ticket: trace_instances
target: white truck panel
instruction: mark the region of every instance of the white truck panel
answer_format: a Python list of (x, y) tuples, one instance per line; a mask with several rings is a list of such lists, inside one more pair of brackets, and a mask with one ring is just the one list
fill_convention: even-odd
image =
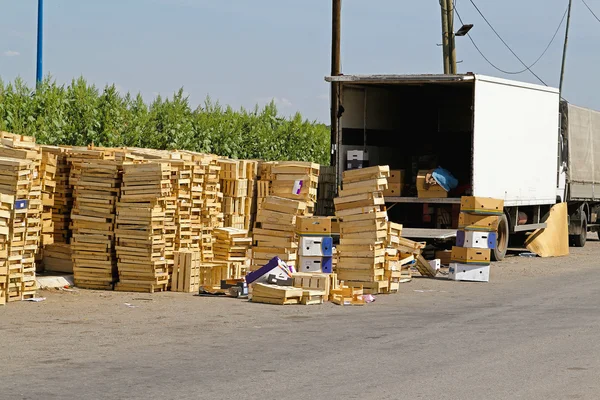
[(476, 76), (475, 90), (473, 156), (473, 191), (475, 196), (505, 199), (505, 206), (547, 204), (554, 204), (556, 200), (559, 112), (559, 95), (557, 90), (549, 88), (482, 76)]
[(570, 199), (580, 199), (595, 200), (600, 198), (600, 157), (595, 153), (600, 153), (600, 112), (568, 104), (568, 149), (570, 193)]

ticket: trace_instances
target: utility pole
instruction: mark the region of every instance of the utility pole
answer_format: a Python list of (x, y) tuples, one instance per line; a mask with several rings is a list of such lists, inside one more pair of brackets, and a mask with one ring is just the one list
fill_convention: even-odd
[(562, 58), (562, 62), (560, 78), (559, 91), (560, 96), (562, 97), (564, 78), (565, 69), (566, 65), (566, 59), (567, 53), (568, 41), (570, 26), (571, 15), (572, 5), (572, 0), (569, 0), (568, 11), (567, 21), (566, 25), (564, 45)]
[(450, 74), (457, 74), (456, 51), (455, 45), (454, 22), (454, 0), (446, 0), (447, 4), (448, 33), (448, 41), (449, 45), (448, 50), (449, 60)]
[[(332, 0), (332, 41), (331, 76), (337, 76), (341, 74), (341, 16), (342, 0)], [(339, 110), (338, 106), (339, 90), (339, 83), (333, 82), (331, 84), (331, 158), (330, 165), (336, 165), (338, 152), (337, 141), (339, 128), (338, 123), (338, 114)]]
[(38, 10), (37, 33), (37, 60), (36, 67), (36, 85), (40, 84), (43, 78), (43, 0), (38, 0)]
[(450, 74), (450, 63), (449, 40), (448, 12), (448, 8), (447, 6), (448, 2), (453, 0), (440, 0), (441, 11), (442, 23), (442, 36), (443, 58), (444, 74)]

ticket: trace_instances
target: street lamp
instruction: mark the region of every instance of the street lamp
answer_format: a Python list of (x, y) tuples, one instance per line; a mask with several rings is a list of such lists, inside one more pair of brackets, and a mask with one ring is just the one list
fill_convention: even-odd
[(455, 34), (455, 36), (457, 36), (461, 37), (467, 35), (472, 28), (473, 28), (473, 24), (464, 24)]

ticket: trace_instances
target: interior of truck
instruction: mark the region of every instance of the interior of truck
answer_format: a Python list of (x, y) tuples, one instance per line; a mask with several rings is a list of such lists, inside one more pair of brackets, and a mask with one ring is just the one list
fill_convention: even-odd
[[(341, 103), (344, 109), (342, 116), (342, 145), (345, 150), (368, 148), (370, 165), (389, 165), (391, 169), (404, 169), (407, 186), (414, 186), (417, 170), (435, 168), (439, 166), (446, 168), (459, 180), (459, 186), (470, 186), (471, 182), (473, 123), (473, 84), (445, 84), (437, 83), (421, 85), (353, 85), (344, 87)], [(403, 196), (416, 196), (416, 192), (409, 187)]]
[[(341, 105), (343, 109), (341, 120), (342, 134), (339, 162), (347, 168), (346, 155), (349, 150), (366, 150), (368, 155), (368, 165), (389, 165), (391, 169), (405, 171), (404, 185), (401, 197), (417, 198), (416, 179), (418, 170), (426, 170), (442, 167), (451, 172), (458, 181), (458, 187), (447, 194), (451, 198), (457, 198), (471, 191), (474, 87), (472, 83), (457, 82), (447, 83), (436, 82), (420, 84), (345, 84), (342, 91)], [(405, 203), (398, 204), (388, 212), (391, 218), (417, 225), (442, 228), (450, 226), (451, 222), (443, 223), (443, 219), (452, 220), (450, 215), (446, 218), (440, 215), (452, 212), (452, 205), (439, 205), (431, 208), (431, 218), (424, 217), (424, 204)]]

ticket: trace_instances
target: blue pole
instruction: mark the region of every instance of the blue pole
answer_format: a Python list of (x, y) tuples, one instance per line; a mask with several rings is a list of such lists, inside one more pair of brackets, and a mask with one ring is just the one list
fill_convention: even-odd
[(38, 15), (37, 38), (37, 59), (36, 80), (37, 85), (42, 81), (43, 77), (43, 31), (43, 0), (38, 0)]

